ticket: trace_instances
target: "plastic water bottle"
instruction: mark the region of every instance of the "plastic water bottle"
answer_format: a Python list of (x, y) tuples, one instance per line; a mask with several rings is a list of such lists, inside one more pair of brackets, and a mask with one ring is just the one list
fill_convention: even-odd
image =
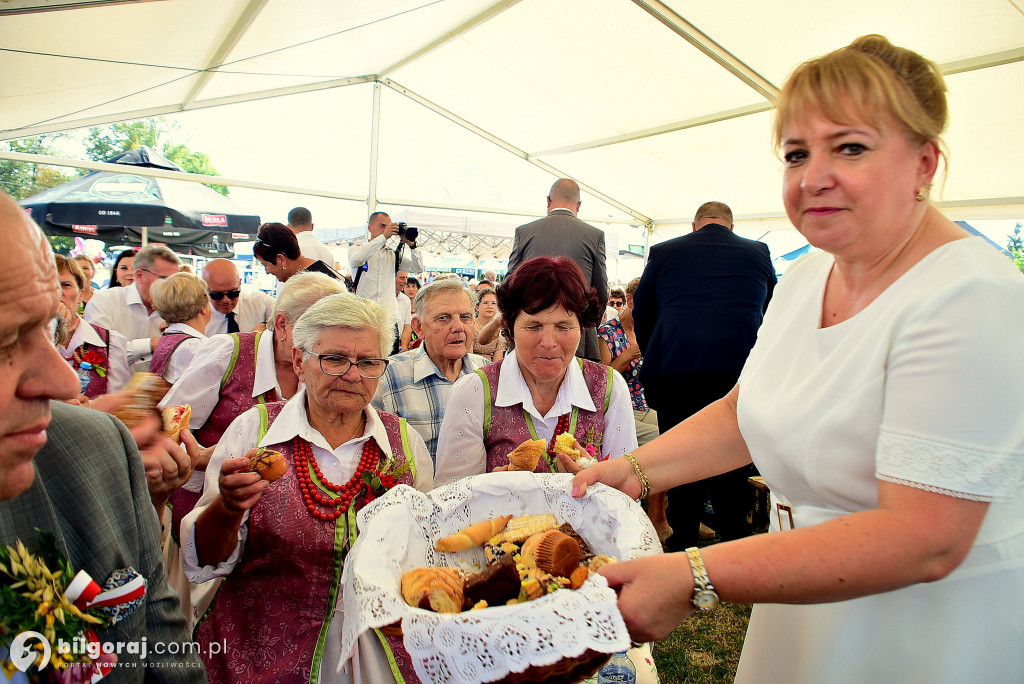
[(81, 393), (84, 393), (91, 380), (91, 374), (92, 364), (85, 362), (81, 362), (76, 372), (80, 380), (81, 388)]
[(635, 684), (636, 680), (636, 669), (625, 652), (619, 652), (612, 656), (610, 660), (598, 673), (598, 684), (611, 683), (620, 683)]

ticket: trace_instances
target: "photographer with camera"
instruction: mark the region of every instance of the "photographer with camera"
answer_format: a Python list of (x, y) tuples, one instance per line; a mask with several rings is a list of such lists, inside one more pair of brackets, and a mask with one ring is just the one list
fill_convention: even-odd
[[(395, 278), (399, 270), (417, 273), (424, 269), (416, 244), (419, 229), (392, 222), (388, 214), (381, 212), (375, 212), (370, 215), (368, 223), (369, 239), (363, 245), (349, 250), (350, 266), (355, 276), (356, 295), (370, 299), (384, 306), (394, 320), (398, 321), (398, 309), (395, 294)], [(392, 236), (399, 236), (399, 243), (395, 249), (388, 248), (387, 243)], [(396, 333), (396, 341), (392, 353), (397, 353), (399, 337)], [(406, 255), (406, 245), (409, 249)]]

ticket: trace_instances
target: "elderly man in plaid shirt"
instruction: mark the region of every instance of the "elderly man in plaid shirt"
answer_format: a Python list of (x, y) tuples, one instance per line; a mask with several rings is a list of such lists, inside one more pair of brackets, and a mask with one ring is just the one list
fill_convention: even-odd
[(375, 409), (387, 411), (405, 419), (422, 437), (432, 458), (436, 462), (436, 445), (443, 415), (452, 386), (461, 376), (472, 372), (490, 362), (485, 357), (469, 353), (473, 343), (475, 293), (464, 287), (459, 280), (441, 280), (421, 289), (416, 296), (413, 329), (423, 341), (419, 348), (393, 355), (371, 403)]

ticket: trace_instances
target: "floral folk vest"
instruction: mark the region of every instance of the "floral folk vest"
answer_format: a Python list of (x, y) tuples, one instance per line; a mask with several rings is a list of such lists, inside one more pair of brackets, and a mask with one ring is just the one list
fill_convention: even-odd
[[(487, 472), (491, 472), (497, 467), (509, 465), (508, 454), (526, 440), (538, 439), (532, 421), (521, 404), (505, 407), (495, 406), (502, 359), (475, 371), (483, 380), (485, 408), (483, 432), (487, 458)], [(612, 368), (578, 358), (585, 381), (597, 411), (591, 412), (573, 407), (570, 417), (569, 430), (583, 447), (592, 443), (598, 454), (603, 455), (602, 446), (605, 422), (604, 415), (608, 408), (612, 386)], [(545, 458), (540, 458), (536, 472), (552, 472)]]
[[(249, 514), (247, 539), (240, 562), (223, 583), (206, 615), (195, 628), (195, 639), (203, 645), (202, 652), (211, 682), (317, 682), (324, 645), (332, 619), (340, 619), (336, 610), (344, 558), (356, 535), (355, 513), (365, 504), (360, 496), (345, 515), (332, 522), (314, 518), (305, 507), (294, 467), (294, 441), (267, 446), (283, 453), (289, 465), (287, 473), (267, 488)], [(408, 428), (404, 420), (384, 412), (378, 412), (387, 432), (390, 446), (398, 468), (406, 464), (407, 453), (414, 469), (407, 440)], [(398, 641), (399, 651), (392, 650), (396, 680), (417, 681), (410, 657)], [(284, 406), (281, 402), (259, 408), (265, 419), (260, 438)], [(411, 469), (398, 478), (398, 483), (412, 485), (416, 472)], [(210, 654), (210, 643), (227, 644), (223, 653)]]

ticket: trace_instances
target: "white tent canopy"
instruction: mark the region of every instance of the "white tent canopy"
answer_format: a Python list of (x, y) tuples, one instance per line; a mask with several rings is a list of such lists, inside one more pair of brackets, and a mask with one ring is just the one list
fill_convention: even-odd
[(303, 192), (320, 224), (352, 225), (372, 207), (397, 212), (407, 207), (505, 214), (514, 221), (543, 213), (543, 197), (555, 176), (575, 177), (585, 189), (582, 218), (608, 224), (653, 225), (675, 234), (704, 200), (715, 199), (730, 203), (745, 235), (790, 229), (780, 199), (780, 164), (769, 145), (771, 110), (784, 77), (801, 61), (846, 44), (860, 34), (878, 32), (939, 62), (947, 76), (951, 109), (949, 174), (938, 203), (952, 218), (1016, 218), (1024, 216), (1024, 124), (1024, 2), (1020, 0), (880, 0), (765, 3), (757, 0), (374, 0), (8, 0), (0, 5), (0, 140), (162, 114), (195, 133), (190, 146), (211, 155), (239, 203), (252, 205), (256, 192), (275, 199), (279, 219)]

